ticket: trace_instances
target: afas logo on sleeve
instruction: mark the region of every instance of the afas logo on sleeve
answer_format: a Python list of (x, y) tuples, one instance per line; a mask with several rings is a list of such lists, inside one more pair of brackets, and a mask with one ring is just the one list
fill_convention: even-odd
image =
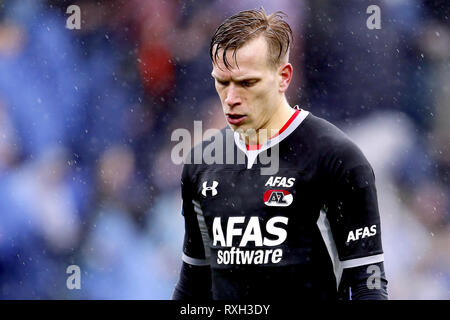
[(373, 226), (356, 229), (355, 231), (350, 231), (348, 235), (346, 243), (349, 243), (350, 241), (354, 241), (364, 238), (373, 236), (377, 233), (376, 226), (377, 225), (371, 225)]

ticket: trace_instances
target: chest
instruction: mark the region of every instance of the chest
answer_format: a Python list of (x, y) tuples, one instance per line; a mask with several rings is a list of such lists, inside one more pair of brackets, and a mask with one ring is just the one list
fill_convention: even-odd
[(235, 216), (247, 222), (255, 216), (262, 225), (267, 224), (273, 217), (285, 217), (292, 221), (291, 224), (305, 225), (311, 222), (315, 223), (316, 215), (323, 201), (315, 175), (310, 172), (281, 167), (275, 175), (261, 175), (260, 170), (250, 170), (246, 169), (238, 170), (225, 169), (221, 170), (207, 170), (199, 174), (194, 185), (196, 200), (200, 206), (203, 215), (206, 221), (211, 223), (217, 217), (224, 221)]

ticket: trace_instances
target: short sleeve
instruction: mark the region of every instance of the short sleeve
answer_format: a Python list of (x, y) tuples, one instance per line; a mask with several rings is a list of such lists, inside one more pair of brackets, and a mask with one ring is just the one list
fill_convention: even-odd
[(334, 255), (335, 269), (343, 269), (376, 263), (384, 261), (381, 236), (381, 226), (374, 172), (370, 164), (357, 146), (349, 141), (337, 147), (332, 159), (327, 162), (326, 178), (322, 183), (326, 184), (327, 201), (321, 214), (322, 231), (327, 233), (327, 245)]
[(195, 189), (189, 171), (189, 165), (184, 164), (181, 182), (182, 203), (182, 212), (185, 222), (185, 231), (183, 247), (183, 253), (182, 258), (184, 262), (193, 265), (209, 265), (210, 252), (209, 245), (209, 237), (200, 204), (194, 199), (194, 191)]
[[(327, 211), (327, 215), (338, 253), (340, 261), (347, 261), (347, 265), (350, 267), (378, 262), (372, 259), (380, 260), (383, 252), (382, 247), (380, 218), (377, 200), (377, 194), (373, 170), (367, 163), (350, 169), (343, 176), (336, 184), (331, 196)], [(353, 263), (348, 261), (353, 259)]]

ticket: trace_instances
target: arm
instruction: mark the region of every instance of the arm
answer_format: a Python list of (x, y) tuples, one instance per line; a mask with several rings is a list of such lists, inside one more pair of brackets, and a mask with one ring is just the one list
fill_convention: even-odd
[(181, 185), (182, 189), (183, 207), (182, 213), (185, 221), (185, 232), (182, 259), (183, 261), (178, 282), (173, 292), (172, 299), (177, 300), (184, 300), (188, 299), (199, 300), (207, 300), (211, 299), (211, 274), (209, 262), (209, 239), (202, 215), (201, 210), (194, 208), (195, 204), (193, 195), (195, 189), (189, 178), (188, 169), (187, 165), (184, 165)]
[(375, 264), (356, 267), (352, 268), (344, 269), (342, 280), (342, 287), (346, 289), (350, 288), (351, 292), (351, 300), (388, 300), (387, 286), (388, 282), (385, 275), (383, 261)]
[[(329, 182), (329, 200), (327, 204), (326, 216), (329, 222), (331, 233), (336, 246), (338, 257), (335, 261), (337, 277), (337, 284), (340, 291), (347, 291), (350, 287), (353, 300), (362, 299), (387, 299), (387, 282), (384, 272), (384, 258), (381, 237), (381, 223), (379, 215), (374, 173), (369, 163), (359, 149), (351, 143), (341, 147), (337, 155), (335, 165), (328, 170)], [(380, 277), (375, 287), (367, 284), (374, 282), (374, 277)]]
[(181, 269), (179, 280), (175, 288), (172, 298), (174, 300), (212, 300), (211, 289), (211, 285), (210, 266), (197, 266), (193, 265), (183, 262)]

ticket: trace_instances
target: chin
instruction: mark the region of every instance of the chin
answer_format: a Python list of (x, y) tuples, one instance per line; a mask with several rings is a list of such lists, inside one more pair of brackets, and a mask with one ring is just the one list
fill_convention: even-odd
[(228, 127), (232, 129), (234, 131), (235, 131), (240, 128), (243, 127), (238, 125), (233, 125), (229, 123), (227, 123)]
[(247, 134), (249, 134), (248, 130), (256, 130), (252, 127), (251, 127), (247, 124), (244, 124), (240, 125), (230, 125), (231, 129), (236, 132), (241, 132), (245, 134), (247, 131)]

